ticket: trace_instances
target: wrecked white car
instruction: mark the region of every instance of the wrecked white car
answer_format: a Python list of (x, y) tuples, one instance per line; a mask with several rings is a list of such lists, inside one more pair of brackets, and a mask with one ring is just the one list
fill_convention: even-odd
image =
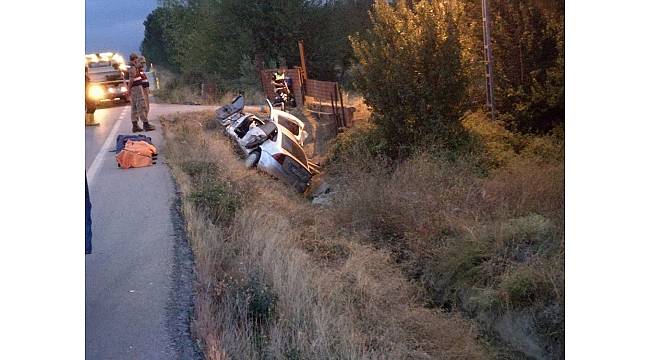
[(309, 161), (302, 147), (308, 135), (304, 128), (304, 123), (291, 114), (275, 109), (267, 102), (270, 114), (268, 119), (262, 119), (254, 115), (243, 112), (243, 97), (239, 96), (230, 104), (217, 110), (217, 121), (224, 126), (226, 134), (235, 141), (246, 157), (246, 167), (251, 168), (255, 167), (291, 185), (299, 192), (304, 192), (307, 188), (313, 175), (318, 173), (317, 166)]

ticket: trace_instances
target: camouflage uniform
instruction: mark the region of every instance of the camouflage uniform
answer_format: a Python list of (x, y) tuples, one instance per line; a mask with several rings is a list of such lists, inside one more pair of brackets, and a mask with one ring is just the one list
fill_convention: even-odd
[(139, 61), (138, 70), (140, 73), (141, 78), (142, 76), (142, 86), (143, 90), (147, 116), (150, 110), (149, 97), (149, 82), (147, 77), (145, 73), (145, 70), (146, 62), (144, 57), (140, 56), (141, 57), (137, 60)]
[(130, 90), (131, 100), (131, 120), (134, 125), (137, 125), (139, 119), (142, 120), (143, 124), (148, 123), (147, 114), (146, 104), (144, 96), (144, 92), (143, 88), (141, 84), (141, 77), (139, 72), (137, 68), (137, 64), (133, 64), (129, 69), (129, 78), (135, 80)]

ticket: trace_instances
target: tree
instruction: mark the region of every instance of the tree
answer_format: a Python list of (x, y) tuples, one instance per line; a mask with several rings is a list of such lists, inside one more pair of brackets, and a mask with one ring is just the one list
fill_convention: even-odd
[(563, 1), (506, 0), (491, 1), (493, 17), (493, 40), (495, 75), (495, 98), (499, 112), (503, 114), (511, 128), (526, 132), (545, 132), (564, 120), (564, 32)]
[(458, 29), (449, 7), (443, 7), (428, 1), (423, 1), (411, 6), (401, 0), (394, 6), (379, 0), (373, 6), (371, 17), (371, 28), (364, 35), (352, 37), (352, 46), (359, 63), (356, 85), (363, 93), (366, 103), (373, 109), (373, 121), (388, 144), (391, 156), (406, 154), (425, 139), (447, 147), (454, 147), (463, 135), (459, 119), (464, 109), (463, 100), (466, 89), (466, 79), (463, 71)]
[(162, 66), (171, 70), (178, 70), (178, 66), (171, 57), (173, 44), (165, 40), (169, 38), (169, 27), (172, 14), (170, 8), (160, 7), (148, 15), (144, 23), (145, 28), (144, 39), (140, 47), (142, 54), (151, 62)]

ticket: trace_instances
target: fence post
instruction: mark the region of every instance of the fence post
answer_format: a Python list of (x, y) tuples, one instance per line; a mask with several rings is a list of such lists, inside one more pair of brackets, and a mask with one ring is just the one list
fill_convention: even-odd
[(340, 125), (340, 120), (338, 115), (338, 111), (336, 105), (334, 101), (334, 97), (332, 93), (330, 91), (330, 97), (332, 109), (333, 116), (334, 115), (337, 128), (337, 133), (340, 132), (341, 124)]
[(344, 127), (348, 127), (348, 125), (345, 113), (345, 107), (343, 101), (342, 95), (340, 87), (338, 83), (336, 83), (335, 88), (337, 90), (340, 101), (342, 113), (342, 119), (343, 125)]

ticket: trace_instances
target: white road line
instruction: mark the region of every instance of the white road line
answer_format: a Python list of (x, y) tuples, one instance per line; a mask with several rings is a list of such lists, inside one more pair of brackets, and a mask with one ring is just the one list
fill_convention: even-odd
[[(93, 160), (88, 170), (87, 175), (89, 187), (93, 183), (94, 179), (96, 173), (103, 163), (106, 157), (109, 156), (108, 152), (111, 145), (115, 140), (115, 136), (120, 126), (122, 118), (121, 117), (117, 120), (116, 120), (111, 131), (107, 137), (101, 148)], [(126, 108), (122, 111), (125, 112)]]

